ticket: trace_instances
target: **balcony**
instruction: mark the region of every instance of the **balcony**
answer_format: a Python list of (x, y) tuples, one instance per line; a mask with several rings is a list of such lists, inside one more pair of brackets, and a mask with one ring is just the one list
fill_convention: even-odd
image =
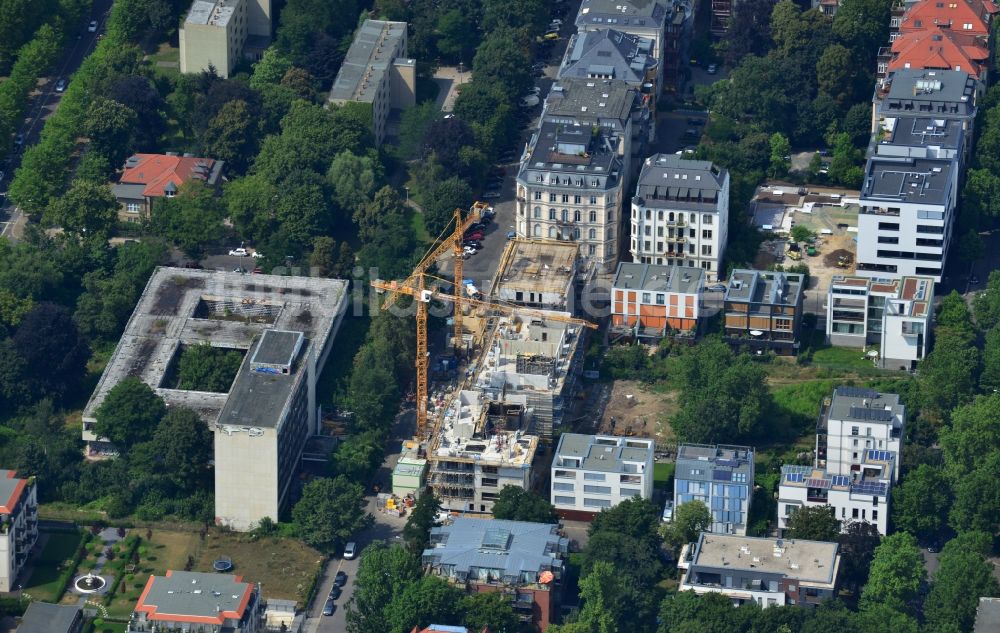
[(878, 207), (861, 207), (860, 212), (861, 214), (893, 217), (899, 217), (900, 213), (899, 209), (894, 209)]

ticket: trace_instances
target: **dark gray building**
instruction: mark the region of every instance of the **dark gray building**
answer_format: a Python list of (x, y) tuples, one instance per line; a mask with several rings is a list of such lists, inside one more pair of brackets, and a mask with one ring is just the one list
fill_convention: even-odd
[(38, 602), (31, 602), (16, 629), (16, 633), (80, 633), (83, 628), (84, 620), (81, 607), (77, 605), (61, 605)]

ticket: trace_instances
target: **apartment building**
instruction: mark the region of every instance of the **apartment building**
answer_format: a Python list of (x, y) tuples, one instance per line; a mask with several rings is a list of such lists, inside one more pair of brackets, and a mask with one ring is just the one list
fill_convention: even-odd
[(613, 29), (648, 40), (653, 44), (647, 54), (656, 62), (655, 85), (657, 91), (662, 90), (665, 55), (664, 39), (667, 31), (667, 20), (674, 14), (668, 8), (668, 2), (661, 0), (582, 0), (575, 23), (577, 29), (580, 33), (605, 29)]
[(0, 508), (0, 592), (14, 592), (18, 584), (19, 577), (38, 538), (38, 512), (37, 489), (34, 477), (28, 478), (19, 478), (14, 470), (1, 470), (0, 475), (0, 500), (4, 501)]
[(31, 600), (14, 633), (82, 633), (85, 620), (81, 605), (63, 605), (32, 601)]
[[(817, 425), (816, 456), (815, 467), (833, 475), (849, 475), (862, 472), (866, 451), (873, 450), (891, 453), (897, 456), (902, 455), (902, 447), (906, 417), (905, 407), (901, 402), (898, 394), (882, 393), (869, 389), (842, 386), (836, 388), (832, 396), (823, 400)], [(898, 459), (894, 462), (891, 480), (898, 481), (900, 464)]]
[(565, 433), (560, 436), (551, 468), (551, 501), (560, 516), (567, 519), (588, 521), (601, 511), (632, 497), (651, 499), (653, 491), (654, 440), (642, 438)]
[(723, 594), (730, 598), (735, 606), (754, 601), (762, 608), (788, 605), (815, 606), (836, 595), (840, 560), (838, 543), (791, 539), (758, 538), (702, 532), (698, 541), (683, 547), (677, 566), (681, 571), (680, 591), (694, 591), (699, 594), (714, 592)]
[(729, 173), (707, 161), (688, 160), (676, 155), (656, 154), (646, 159), (642, 167), (631, 206), (631, 228), (630, 251), (634, 261), (654, 264), (679, 265), (704, 269), (709, 280), (714, 281), (725, 275), (722, 265), (728, 235)]
[(218, 191), (224, 180), (222, 173), (224, 162), (208, 158), (195, 157), (189, 154), (166, 153), (162, 154), (134, 154), (127, 159), (118, 182), (112, 186), (112, 193), (119, 204), (118, 217), (121, 222), (141, 223), (150, 220), (153, 205), (157, 199), (175, 197), (183, 184), (196, 180), (204, 182), (206, 186)]
[(427, 456), (429, 467), (427, 482), (444, 510), (463, 512), (490, 513), (500, 491), (507, 485), (529, 490), (535, 479), (532, 467), (539, 440), (537, 436), (528, 433), (530, 419), (523, 405), (491, 401), (480, 392), (461, 390), (446, 411), (438, 434), (433, 437)]
[(570, 541), (560, 534), (558, 525), (504, 520), (486, 520), (458, 517), (449, 525), (431, 528), (429, 547), (423, 551), (421, 559), (425, 573), (437, 576), (472, 593), (501, 592), (510, 596), (515, 613), (523, 622), (531, 624), (544, 633), (559, 611), (560, 584)]
[(908, 115), (901, 115), (884, 119), (878, 133), (873, 136), (869, 154), (888, 157), (955, 160), (964, 163), (969, 147), (969, 139), (959, 119), (943, 119), (926, 116)]
[(831, 280), (826, 307), (826, 341), (835, 346), (863, 348), (869, 345), (878, 345), (877, 360), (880, 367), (907, 370), (915, 369), (917, 362), (925, 356), (929, 345), (934, 309), (934, 281), (928, 277), (905, 277), (898, 279), (881, 279), (856, 276), (834, 275)]
[(737, 269), (730, 275), (724, 297), (724, 331), (726, 340), (732, 345), (742, 346), (758, 352), (766, 350), (785, 355), (795, 355), (799, 347), (798, 335), (803, 309), (804, 276), (797, 273), (778, 272)]
[(890, 46), (880, 48), (877, 60), (877, 78), (883, 78), (890, 72), (903, 69), (943, 70), (956, 70), (965, 72), (987, 86), (990, 50), (987, 37), (946, 28), (932, 23), (922, 30), (914, 30), (900, 34), (892, 42)]
[(673, 498), (674, 508), (691, 501), (700, 501), (710, 509), (713, 522), (710, 531), (714, 533), (742, 535), (746, 533), (754, 483), (754, 452), (752, 448), (743, 446), (682, 444), (678, 448), (675, 470)]
[(390, 112), (409, 108), (415, 104), (416, 76), (416, 60), (407, 57), (407, 23), (366, 19), (356, 32), (329, 94), (328, 102), (337, 105), (352, 102), (371, 104), (372, 110), (372, 124), (376, 145), (381, 145), (385, 140)]
[(982, 85), (969, 73), (959, 70), (930, 70), (905, 68), (886, 73), (886, 77), (877, 82), (873, 100), (872, 134), (878, 132), (886, 119), (902, 116), (917, 116), (949, 120), (959, 120), (968, 138), (971, 138), (977, 112), (977, 99)]
[(684, 81), (684, 70), (688, 62), (684, 55), (693, 32), (695, 2), (688, 0), (671, 0), (666, 3), (667, 15), (665, 20), (666, 26), (663, 42), (663, 75), (662, 91), (677, 91), (682, 89)]
[(213, 68), (220, 77), (229, 78), (244, 60), (259, 60), (271, 39), (271, 0), (194, 0), (178, 32), (180, 73), (195, 74)]
[(622, 158), (619, 154), (620, 139), (617, 133), (601, 128), (585, 128), (581, 126), (567, 126), (544, 120), (528, 142), (517, 177), (517, 205), (516, 232), (518, 237), (569, 240), (578, 244), (581, 260), (587, 268), (601, 272), (612, 272), (619, 258), (619, 227), (624, 187), (627, 179)]
[(958, 194), (959, 162), (953, 159), (899, 158), (875, 155), (869, 158), (861, 191), (858, 221), (857, 274), (863, 276), (890, 278), (906, 276), (926, 276), (940, 282), (945, 268), (955, 220)]
[(669, 332), (694, 335), (697, 331), (701, 314), (701, 302), (705, 279), (705, 270), (683, 267), (621, 262), (618, 266), (611, 290), (611, 331), (615, 333), (637, 339), (660, 339)]
[(573, 312), (578, 250), (574, 243), (544, 240), (529, 240), (516, 238), (508, 241), (500, 261), (493, 294), (498, 299), (504, 302), (540, 309)]
[(135, 607), (130, 620), (125, 629), (126, 633), (155, 633), (161, 631), (223, 631), (234, 633), (256, 633), (264, 630), (262, 622), (265, 608), (258, 585), (243, 582), (242, 577), (233, 575), (168, 570), (164, 576), (151, 575)]
[(989, 37), (990, 27), (993, 15), (997, 12), (997, 6), (990, 0), (950, 0), (946, 2), (935, 0), (927, 0), (910, 4), (899, 25), (898, 30), (900, 34), (923, 31), (933, 26), (943, 29), (971, 36)]

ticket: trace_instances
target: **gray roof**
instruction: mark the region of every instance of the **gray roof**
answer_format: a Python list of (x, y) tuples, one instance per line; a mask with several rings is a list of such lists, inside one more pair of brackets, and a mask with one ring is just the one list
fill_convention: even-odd
[(254, 364), (291, 366), (294, 362), (295, 358), (303, 342), (303, 333), (294, 331), (274, 330), (265, 330), (250, 361)]
[(383, 74), (388, 71), (397, 54), (405, 55), (405, 51), (399, 48), (400, 42), (406, 38), (407, 23), (367, 19), (358, 29), (338, 73), (329, 95), (329, 101), (341, 102), (350, 101), (373, 102)]
[(423, 551), (422, 562), (436, 569), (448, 570), (461, 577), (475, 569), (487, 569), (498, 570), (501, 577), (511, 583), (523, 582), (522, 574), (535, 574), (562, 569), (562, 557), (568, 550), (568, 539), (558, 534), (558, 525), (516, 521), (459, 517), (449, 525), (432, 528), (430, 535), (431, 547)]
[(641, 169), (636, 189), (635, 203), (645, 207), (700, 211), (705, 212), (718, 212), (717, 206), (720, 195), (724, 188), (728, 186), (728, 171), (718, 168), (708, 161), (686, 159), (679, 156), (667, 154), (656, 154), (646, 159)]
[(907, 113), (950, 118), (957, 117), (961, 118), (974, 117), (976, 112), (975, 99), (977, 80), (966, 72), (949, 70), (901, 69), (893, 72), (887, 79), (889, 86), (887, 94), (881, 99), (880, 110), (883, 115), (903, 114)]
[(666, 5), (662, 0), (583, 0), (576, 19), (576, 25), (581, 28), (603, 24), (627, 30), (631, 28), (654, 29), (662, 29), (667, 12)]
[(897, 419), (902, 420), (905, 414), (905, 406), (901, 404), (899, 395), (891, 393), (880, 393), (874, 390), (862, 388), (841, 386), (835, 389), (832, 398), (828, 417), (835, 420), (864, 422), (869, 423), (894, 424)]
[(747, 269), (738, 269), (733, 271), (728, 282), (725, 297), (725, 301), (747, 302), (765, 304), (794, 306), (798, 305), (802, 291), (803, 275), (797, 273), (762, 271)]
[[(692, 567), (726, 570), (752, 571), (756, 574), (777, 574), (786, 578), (826, 585), (835, 584), (839, 562), (838, 544), (834, 542), (825, 542), (800, 539), (784, 539), (760, 538), (702, 532), (695, 549), (691, 563)], [(780, 550), (780, 556), (776, 555), (775, 549)]]
[(125, 184), (117, 183), (112, 185), (112, 193), (116, 199), (120, 199), (143, 200), (145, 196), (144, 193), (146, 185), (142, 184)]
[[(618, 137), (601, 128), (596, 135), (590, 126), (566, 125), (544, 120), (532, 138), (527, 159), (522, 163), (519, 178), (527, 180), (526, 172), (536, 170), (547, 172), (564, 172), (567, 176), (565, 183), (567, 187), (578, 188), (583, 194), (590, 190), (601, 190), (612, 189), (621, 184), (621, 160), (617, 153)], [(595, 176), (599, 182), (596, 187), (591, 183)]]
[[(687, 444), (681, 444), (678, 449), (675, 470), (675, 479), (730, 482), (732, 473), (736, 472), (750, 474), (753, 470), (754, 452), (752, 448), (743, 446)], [(716, 476), (717, 472), (725, 476)], [(752, 484), (748, 477), (747, 483)]]
[(995, 633), (1000, 630), (1000, 598), (980, 597), (977, 609), (973, 633)]
[(639, 290), (653, 292), (669, 292), (689, 294), (696, 293), (704, 284), (705, 271), (700, 268), (621, 262), (618, 266), (613, 285), (614, 289)]
[(650, 460), (654, 451), (655, 441), (651, 439), (600, 436), (571, 433), (562, 433), (556, 451), (556, 463), (560, 457), (581, 457), (580, 470), (607, 472), (635, 472), (634, 468), (627, 470), (625, 462), (644, 463)]
[(288, 373), (281, 373), (269, 368), (259, 368), (253, 361), (264, 338), (258, 338), (252, 345), (242, 363), (225, 404), (218, 418), (217, 424), (241, 427), (277, 428), (283, 419), (283, 412), (290, 401), (295, 389), (305, 374), (302, 361), (292, 366)]
[(953, 170), (957, 169), (957, 159), (951, 160), (909, 158), (896, 158), (873, 156), (867, 161), (865, 177), (861, 193), (862, 200), (921, 203), (943, 206), (949, 205), (951, 195), (950, 186)]
[(25, 612), (20, 624), (16, 629), (16, 633), (69, 633), (78, 620), (82, 620), (82, 614), (80, 605), (61, 605), (38, 602), (31, 602)]
[(881, 140), (881, 144), (916, 147), (935, 146), (948, 149), (958, 149), (962, 146), (964, 137), (964, 129), (961, 121), (957, 119), (949, 119), (915, 116), (901, 116), (896, 119), (890, 138)]
[(185, 19), (185, 24), (207, 25), (224, 28), (235, 13), (236, 5), (242, 0), (194, 0)]
[(625, 82), (617, 79), (583, 79), (566, 77), (553, 86), (545, 102), (543, 118), (560, 122), (567, 122), (571, 120), (613, 127), (623, 131), (631, 118), (631, 112), (637, 101), (637, 91)]
[(144, 596), (136, 606), (136, 611), (152, 611), (161, 616), (193, 616), (217, 618), (221, 616), (240, 618), (249, 603), (249, 594), (253, 594), (254, 586), (245, 582), (235, 575), (212, 573), (177, 571), (168, 571), (166, 576), (150, 576)]
[(559, 78), (611, 78), (625, 81), (632, 85), (640, 85), (644, 83), (647, 72), (656, 67), (658, 63), (652, 52), (653, 41), (613, 29), (600, 29), (593, 31), (581, 31), (570, 39), (563, 62), (559, 70)]

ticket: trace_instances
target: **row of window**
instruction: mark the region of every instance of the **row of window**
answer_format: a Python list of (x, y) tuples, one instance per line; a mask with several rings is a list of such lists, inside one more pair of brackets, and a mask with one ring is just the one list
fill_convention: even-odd
[[(570, 222), (570, 213), (568, 209), (562, 209), (561, 214), (557, 214), (557, 210), (551, 207), (548, 212), (548, 220), (555, 221)], [(536, 205), (533, 209), (533, 219), (542, 219), (543, 213), (542, 207)], [(589, 223), (598, 223), (598, 218), (597, 211), (589, 211)], [(573, 210), (573, 222), (581, 222), (582, 215), (580, 210)], [(607, 214), (606, 222), (613, 223), (614, 219), (613, 211), (609, 210)]]
[[(543, 174), (539, 173), (535, 175), (535, 182), (541, 183), (570, 186), (576, 186), (581, 187), (585, 186), (585, 178), (577, 178), (574, 183), (573, 177), (565, 177), (561, 178), (557, 175), (551, 174), (547, 183)], [(600, 187), (602, 182), (597, 178), (592, 178), (590, 181), (590, 187)]]
[[(918, 225), (916, 227), (916, 232), (921, 233), (940, 234), (944, 234), (944, 226), (930, 225)], [(881, 222), (877, 225), (880, 231), (900, 231), (900, 224), (892, 222)], [(941, 218), (925, 218), (921, 217), (921, 219), (943, 219), (943, 215)], [(936, 212), (925, 212), (928, 213), (938, 213)]]
[[(683, 222), (685, 219), (685, 214), (681, 212), (676, 213), (672, 211), (665, 212), (661, 210), (657, 212), (657, 221), (664, 221), (666, 216), (666, 222)], [(712, 225), (714, 221), (712, 214), (702, 214), (702, 223), (706, 225)], [(651, 209), (645, 209), (644, 216), (645, 221), (653, 221)], [(697, 221), (697, 213), (688, 213), (688, 221), (693, 224)], [(633, 220), (641, 220), (639, 209), (633, 209)]]
[[(560, 200), (562, 203), (569, 204), (571, 197), (569, 194), (562, 194), (558, 196), (554, 193), (548, 193), (548, 201), (554, 203)], [(572, 204), (582, 204), (583, 196), (579, 195), (572, 195)], [(537, 201), (543, 200), (543, 192), (539, 191), (535, 191), (532, 198)], [(598, 196), (591, 195), (589, 198), (589, 204), (593, 205), (598, 203)]]
[[(702, 229), (701, 239), (712, 239), (714, 233), (709, 229)], [(683, 228), (679, 228), (675, 236), (672, 228), (667, 236), (670, 237), (685, 237)], [(652, 237), (652, 227), (649, 225), (643, 225), (643, 235), (647, 237)], [(697, 237), (697, 231), (693, 228), (689, 228), (687, 237), (694, 239)], [(656, 231), (657, 237), (664, 237), (664, 226), (658, 226)], [(633, 227), (637, 232), (637, 227)]]
[(927, 253), (903, 251), (880, 250), (877, 251), (877, 256), (881, 258), (910, 259), (941, 262), (942, 253)]

